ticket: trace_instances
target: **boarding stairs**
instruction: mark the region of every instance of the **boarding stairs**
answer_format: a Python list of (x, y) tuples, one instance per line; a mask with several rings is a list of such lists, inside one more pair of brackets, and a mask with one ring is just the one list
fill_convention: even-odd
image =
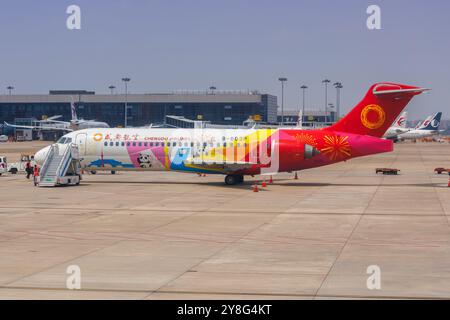
[(64, 184), (78, 184), (80, 177), (80, 162), (78, 148), (76, 144), (68, 143), (70, 144), (62, 144), (56, 143), (51, 145), (40, 171), (39, 180), (39, 187), (52, 187)]

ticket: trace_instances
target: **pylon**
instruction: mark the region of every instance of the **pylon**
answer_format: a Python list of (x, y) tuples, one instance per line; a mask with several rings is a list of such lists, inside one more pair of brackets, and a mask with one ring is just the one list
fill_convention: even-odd
[(273, 180), (272, 176), (270, 176), (269, 183), (269, 184), (273, 184)]
[(265, 180), (262, 182), (262, 187), (267, 187), (267, 184)]
[(297, 180), (298, 180), (298, 175), (296, 171), (295, 174), (294, 179)]
[(252, 190), (254, 191), (252, 192), (259, 192), (258, 185), (255, 183), (253, 186)]

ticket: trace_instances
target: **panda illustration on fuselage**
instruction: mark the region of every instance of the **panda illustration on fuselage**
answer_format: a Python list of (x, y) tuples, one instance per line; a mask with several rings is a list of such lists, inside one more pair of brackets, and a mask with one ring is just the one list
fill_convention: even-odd
[(138, 158), (137, 161), (138, 162), (140, 167), (143, 168), (150, 168), (152, 166), (151, 161), (151, 156), (148, 154), (146, 154), (140, 153)]

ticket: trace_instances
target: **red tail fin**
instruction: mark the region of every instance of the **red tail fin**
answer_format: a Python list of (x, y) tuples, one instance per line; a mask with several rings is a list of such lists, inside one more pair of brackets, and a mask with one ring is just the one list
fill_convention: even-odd
[(351, 133), (378, 137), (382, 137), (387, 130), (412, 98), (412, 97), (421, 93), (427, 89), (406, 85), (390, 83), (379, 83), (371, 86), (371, 87), (361, 102), (357, 105), (342, 119), (333, 125), (323, 129), (326, 130)]

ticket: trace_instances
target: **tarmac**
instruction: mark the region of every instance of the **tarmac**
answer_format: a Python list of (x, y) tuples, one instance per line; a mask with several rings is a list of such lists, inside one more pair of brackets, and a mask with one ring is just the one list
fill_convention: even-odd
[[(37, 188), (22, 175), (0, 176), (0, 299), (347, 299), (450, 298), (450, 191), (448, 175), (438, 175), (433, 172), (435, 167), (450, 167), (450, 144), (426, 143), (401, 143), (395, 145), (395, 152), (357, 159), (334, 165), (300, 172), (298, 181), (291, 173), (274, 176), (274, 182), (256, 193), (251, 191), (254, 182), (261, 184), (263, 177), (249, 178), (243, 186), (225, 186), (222, 176), (199, 177), (195, 174), (167, 172), (145, 173), (131, 172), (85, 174), (79, 187)], [(45, 144), (41, 142), (0, 143), (0, 154), (7, 154), (10, 160), (16, 160), (20, 154), (35, 151)], [(67, 268), (74, 265), (81, 269), (81, 290), (69, 290), (66, 285), (68, 277)], [(392, 167), (402, 170), (398, 176), (375, 175), (376, 167)], [(379, 288), (366, 285), (373, 275), (367, 272), (371, 265), (379, 268)]]

